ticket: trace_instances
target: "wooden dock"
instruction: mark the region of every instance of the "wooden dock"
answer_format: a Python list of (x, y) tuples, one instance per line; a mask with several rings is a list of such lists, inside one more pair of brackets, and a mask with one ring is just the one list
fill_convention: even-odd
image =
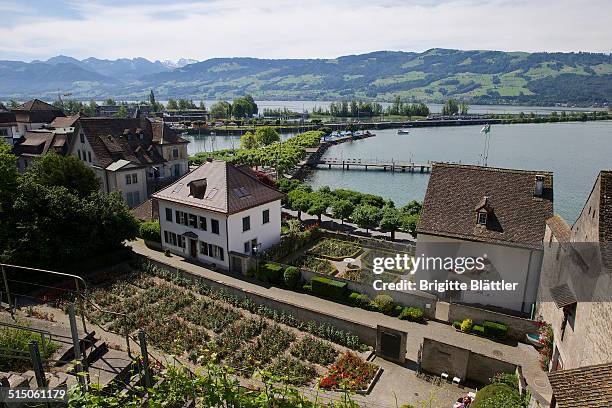
[(375, 161), (363, 159), (349, 158), (323, 158), (314, 163), (318, 166), (327, 166), (329, 170), (333, 167), (340, 167), (344, 170), (358, 169), (367, 171), (369, 168), (393, 172), (427, 173), (431, 172), (432, 164), (430, 163), (424, 164), (403, 162), (387, 161)]

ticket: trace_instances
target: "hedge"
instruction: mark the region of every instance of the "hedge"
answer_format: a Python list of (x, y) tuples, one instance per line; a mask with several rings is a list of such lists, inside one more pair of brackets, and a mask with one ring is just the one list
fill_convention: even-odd
[(472, 329), (472, 332), (477, 335), (482, 336), (484, 336), (485, 335), (483, 326), (479, 325), (474, 325)]
[(422, 322), (424, 319), (424, 312), (422, 309), (415, 307), (404, 307), (399, 315), (399, 319), (402, 320), (406, 320), (416, 322)]
[(285, 269), (284, 274), (284, 282), (286, 286), (292, 289), (296, 289), (298, 286), (302, 278), (301, 272), (298, 268), (293, 266), (290, 266)]
[(494, 383), (486, 386), (477, 392), (475, 400), (470, 406), (470, 408), (497, 408), (501, 407), (508, 408), (523, 408), (524, 406), (522, 399), (518, 391), (503, 383)]
[(482, 326), (483, 326), (485, 336), (491, 338), (503, 340), (506, 339), (507, 335), (508, 329), (507, 325), (501, 323), (489, 321), (484, 321)]
[(141, 223), (139, 229), (139, 236), (146, 241), (150, 241), (154, 242), (161, 243), (161, 237), (160, 224), (157, 220), (155, 221), (149, 221)]
[(267, 262), (260, 265), (260, 266), (256, 272), (256, 278), (261, 281), (277, 284), (280, 284), (283, 279), (283, 269), (281, 265), (273, 263)]
[(318, 295), (340, 301), (344, 301), (347, 288), (347, 282), (342, 282), (327, 278), (318, 276), (316, 276), (311, 279), (312, 292)]

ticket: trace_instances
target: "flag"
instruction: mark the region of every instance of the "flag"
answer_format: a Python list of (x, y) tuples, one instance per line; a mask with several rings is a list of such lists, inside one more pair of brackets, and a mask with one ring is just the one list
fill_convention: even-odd
[(490, 131), (490, 125), (488, 124), (486, 124), (481, 130), (482, 133), (488, 134)]

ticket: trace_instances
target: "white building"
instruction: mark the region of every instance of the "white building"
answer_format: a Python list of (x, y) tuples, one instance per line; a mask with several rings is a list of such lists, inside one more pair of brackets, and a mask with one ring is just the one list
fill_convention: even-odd
[(454, 280), (470, 284), (474, 281), (504, 281), (516, 285), (513, 290), (496, 291), (490, 290), (472, 290), (444, 293), (441, 299), (499, 310), (530, 314), (536, 299), (542, 260), (542, 245), (547, 219), (553, 215), (553, 173), (462, 165), (436, 163), (433, 167), (424, 201), (422, 214), (417, 229), (417, 241), (416, 254), (428, 257), (486, 257), (484, 270), (460, 274), (455, 270), (437, 268), (417, 272), (417, 279), (438, 280)]
[(5, 142), (11, 146), (14, 144), (14, 138), (16, 138), (18, 133), (17, 130), (17, 123), (14, 114), (3, 108), (3, 105), (0, 104), (0, 140), (4, 140)]
[(79, 158), (91, 167), (101, 180), (102, 189), (107, 192), (120, 191), (129, 207), (134, 208), (147, 199), (151, 193), (177, 179), (188, 172), (187, 140), (183, 139), (167, 125), (162, 122), (150, 120), (146, 118), (79, 118), (75, 124), (74, 139), (71, 144), (69, 153)]
[(245, 273), (250, 266), (250, 256), (255, 252), (265, 251), (280, 240), (281, 226), (281, 200), (284, 195), (273, 188), (261, 182), (249, 168), (237, 167), (224, 161), (210, 160), (169, 186), (157, 192), (152, 196), (158, 203), (163, 248), (179, 255), (240, 273)]

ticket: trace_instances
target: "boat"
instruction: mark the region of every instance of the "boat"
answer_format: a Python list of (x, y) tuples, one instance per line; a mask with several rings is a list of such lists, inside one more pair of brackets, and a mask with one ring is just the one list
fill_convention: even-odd
[(410, 133), (409, 130), (405, 129), (399, 129), (397, 132), (397, 134), (408, 134)]

